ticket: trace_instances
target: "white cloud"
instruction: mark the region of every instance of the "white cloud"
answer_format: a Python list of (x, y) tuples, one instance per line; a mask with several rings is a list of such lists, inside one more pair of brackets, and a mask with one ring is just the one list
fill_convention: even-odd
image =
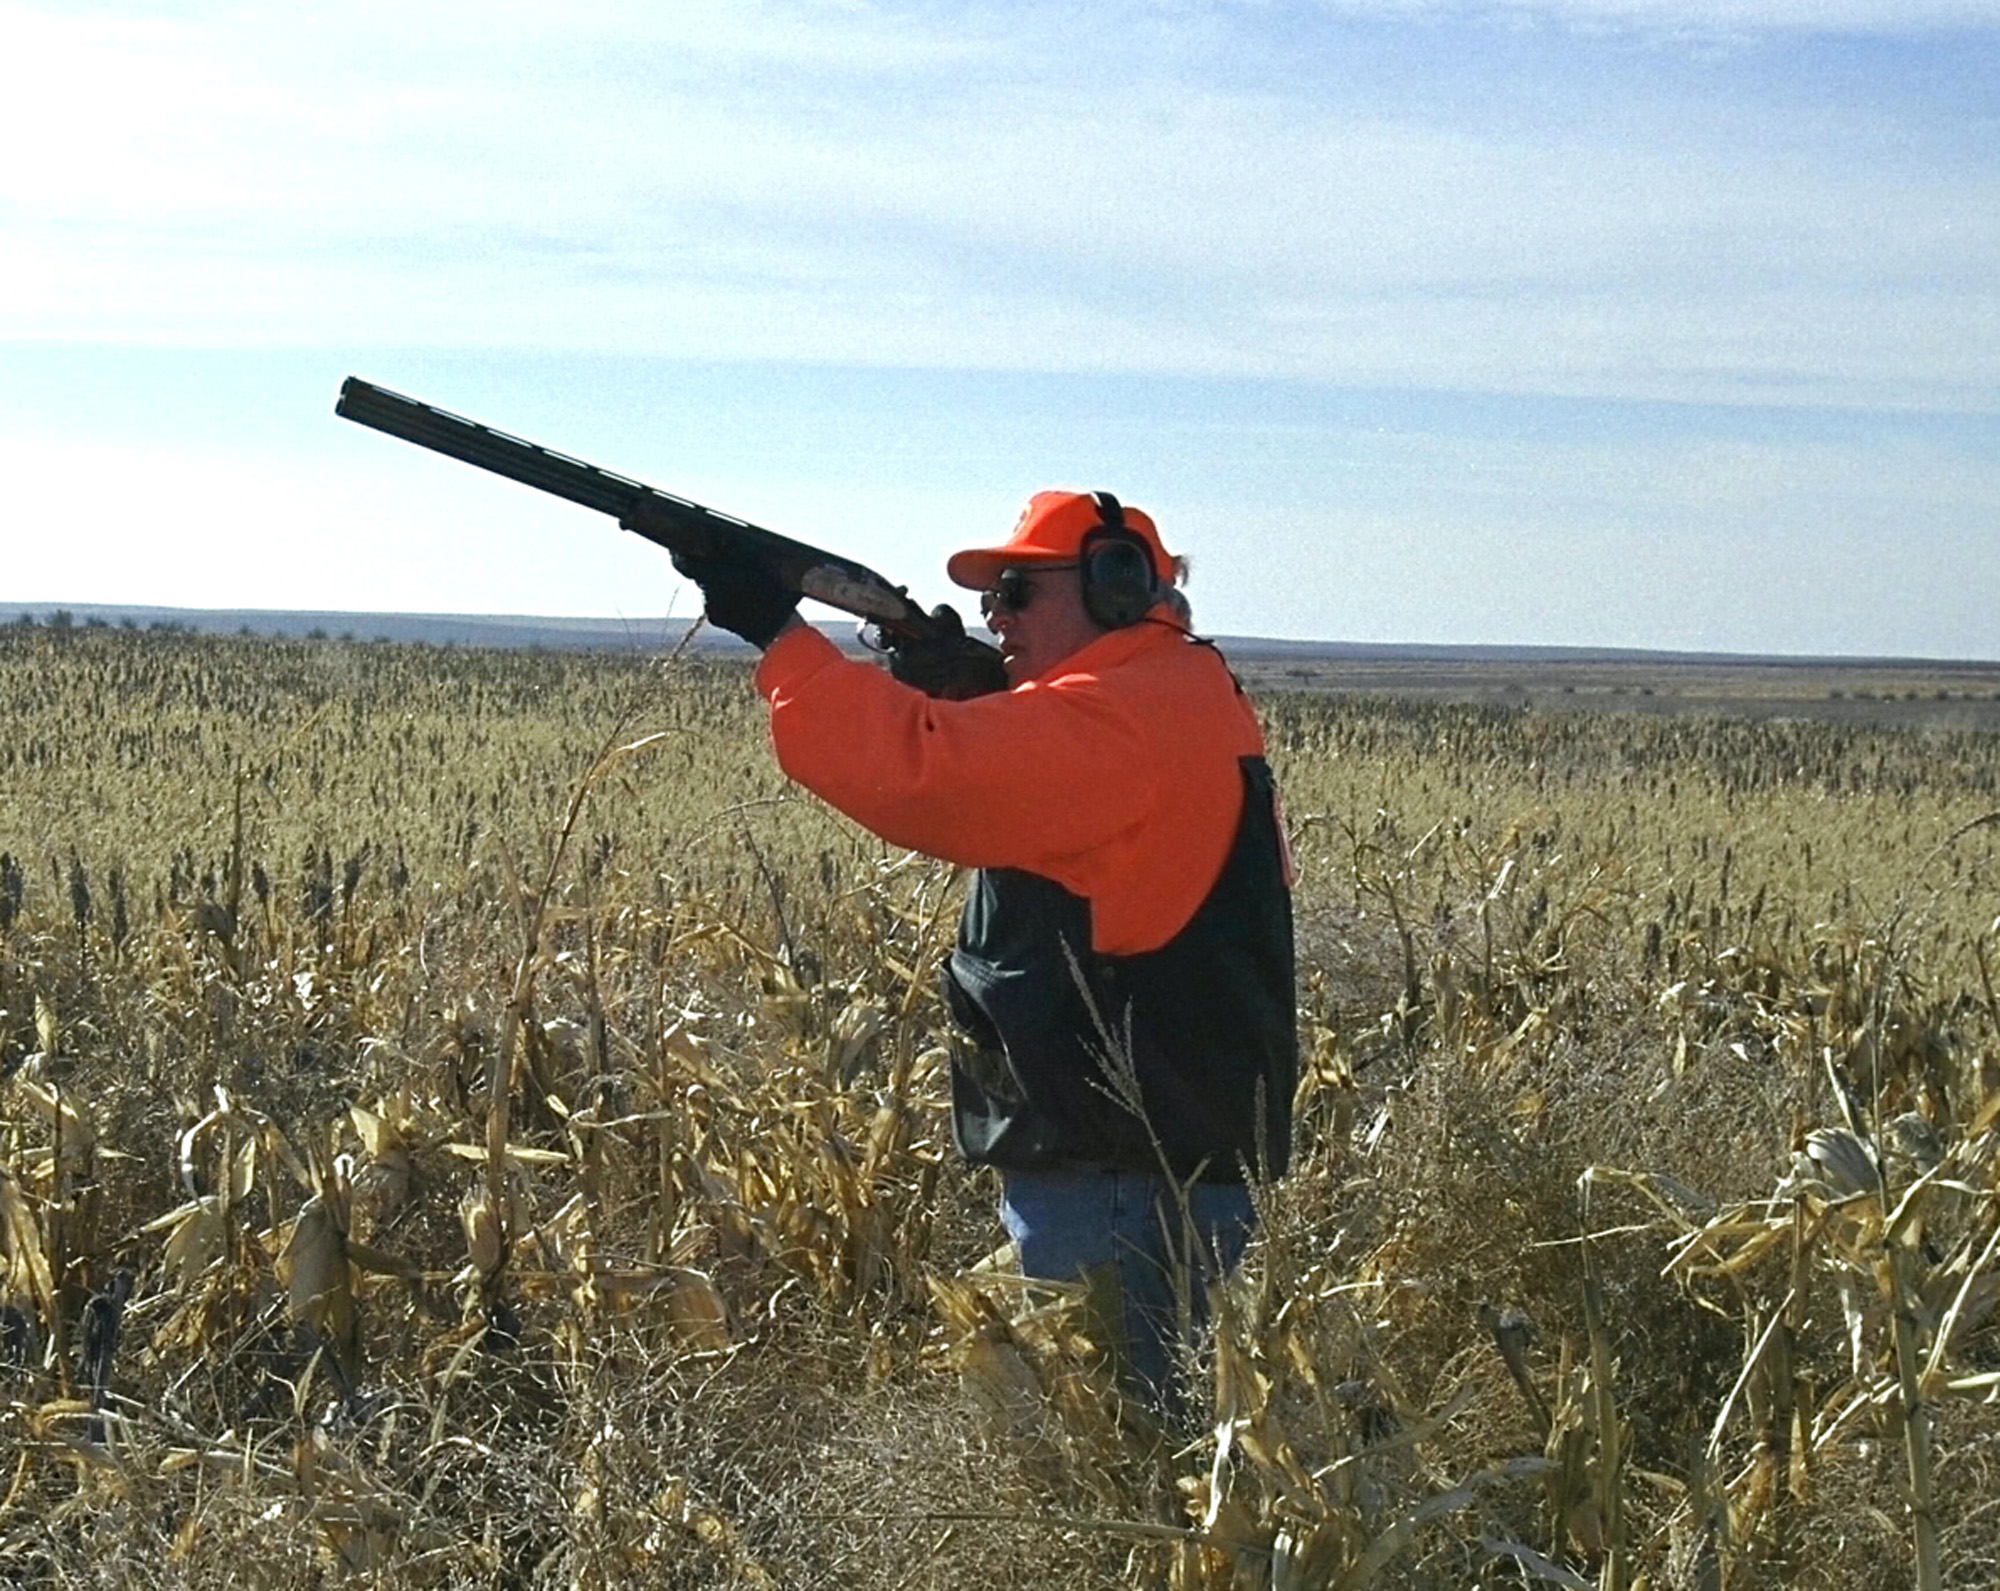
[(1837, 33), (1906, 36), (1929, 31), (1952, 29), (1990, 29), (2000, 25), (2000, 4), (1992, 0), (1317, 0), (1324, 10), (1360, 16), (1429, 19), (1504, 18), (1533, 19), (1595, 28), (1618, 27), (1652, 31), (1695, 32), (1743, 36), (1767, 33)]
[[(1863, 111), (1781, 112), (1749, 105), (1712, 128), (1685, 102), (1555, 111), (1537, 125), (1385, 108), (1344, 90), (1206, 80), (1199, 51), (1258, 12), (1219, 6), (941, 13), (865, 3), (610, 5), (572, 12), (541, 4), (315, 7), (283, 20), (216, 7), (119, 20), (106, 10), (56, 13), (0, 2), (0, 32), (20, 42), (0, 68), (0, 139), (38, 153), (0, 169), (0, 338), (595, 349), (849, 362), (1282, 374), (1340, 381), (1709, 399), (1982, 406), (1999, 387), (2000, 177), (1876, 136)], [(1726, 10), (1746, 27), (1786, 27), (1802, 7), (1698, 0), (1541, 0), (1539, 15), (1688, 21)], [(1887, 27), (1888, 6), (1828, 0), (1832, 18)], [(1916, 0), (1897, 14), (1935, 23), (1952, 7)]]

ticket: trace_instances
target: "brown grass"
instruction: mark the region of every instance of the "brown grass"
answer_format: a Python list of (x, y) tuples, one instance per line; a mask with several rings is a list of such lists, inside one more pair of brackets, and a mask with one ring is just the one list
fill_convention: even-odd
[[(1987, 1466), (1996, 1436), (1994, 1130), (2000, 1107), (1994, 739), (1726, 720), (1570, 717), (1282, 696), (1265, 704), (1298, 852), (1305, 1060), (1296, 1175), (1264, 1195), (1264, 1231), (1199, 1364), (1203, 1428), (1165, 1443), (1106, 1390), (1074, 1303), (974, 1268), (998, 1238), (989, 1183), (950, 1153), (932, 969), (950, 930), (957, 881), (850, 828), (777, 778), (739, 671), (604, 660), (103, 635), (5, 634), (0, 683), (16, 708), (0, 754), (0, 1291), (34, 1340), (4, 1377), (0, 1571), (11, 1583), (840, 1586), (1794, 1585), (1987, 1584), (1999, 1546)], [(136, 1272), (98, 1441), (77, 1378), (80, 1314), (121, 1263)]]

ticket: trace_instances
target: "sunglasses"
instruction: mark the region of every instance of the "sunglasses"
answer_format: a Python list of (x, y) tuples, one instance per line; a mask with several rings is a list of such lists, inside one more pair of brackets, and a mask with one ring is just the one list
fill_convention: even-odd
[(995, 588), (980, 593), (981, 617), (990, 618), (997, 612), (1019, 614), (1029, 606), (1035, 589), (1033, 582), (1035, 575), (1074, 570), (1080, 566), (1074, 563), (1061, 564), (1038, 564), (1031, 567), (1012, 567), (1003, 569), (996, 578)]

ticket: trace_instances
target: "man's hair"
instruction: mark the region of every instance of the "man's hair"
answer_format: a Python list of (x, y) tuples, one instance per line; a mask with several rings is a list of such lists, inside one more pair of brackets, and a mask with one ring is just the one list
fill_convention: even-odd
[(1189, 559), (1183, 555), (1177, 555), (1172, 558), (1173, 568), (1172, 582), (1162, 587), (1160, 600), (1168, 605), (1176, 620), (1184, 627), (1192, 631), (1193, 625), (1191, 606), (1184, 589), (1192, 571)]

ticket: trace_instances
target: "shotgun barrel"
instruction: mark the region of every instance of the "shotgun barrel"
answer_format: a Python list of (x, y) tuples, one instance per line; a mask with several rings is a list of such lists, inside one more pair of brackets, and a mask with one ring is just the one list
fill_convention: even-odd
[(733, 557), (759, 560), (789, 589), (870, 622), (889, 644), (929, 641), (944, 633), (942, 625), (898, 588), (865, 565), (513, 436), (352, 376), (344, 380), (334, 412), (339, 416), (616, 518), (621, 527), (671, 551), (694, 558)]

